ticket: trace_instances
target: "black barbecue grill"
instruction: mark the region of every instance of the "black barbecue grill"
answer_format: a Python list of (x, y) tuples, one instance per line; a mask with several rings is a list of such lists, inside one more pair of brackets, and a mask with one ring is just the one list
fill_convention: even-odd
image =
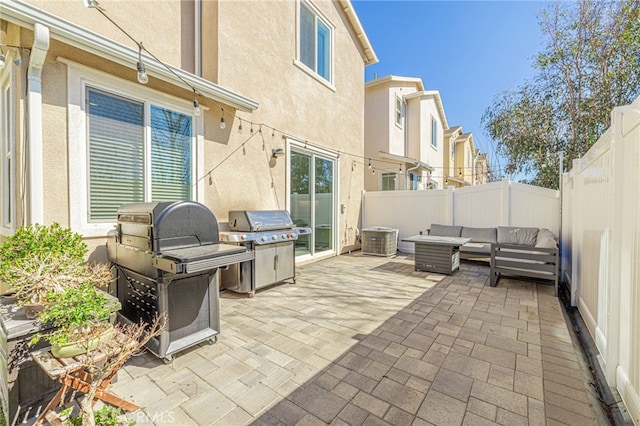
[(123, 204), (118, 210), (116, 230), (110, 232), (107, 244), (110, 261), (117, 265), (118, 275), (116, 292), (122, 306), (121, 314), (126, 321), (137, 322), (143, 320), (150, 323), (157, 314), (164, 315), (168, 322), (168, 329), (157, 338), (151, 340), (146, 347), (159, 357), (170, 361), (175, 353), (206, 340), (214, 341), (220, 330), (218, 268), (253, 259), (254, 254), (245, 247), (220, 243), (217, 220), (211, 211), (203, 205), (192, 201)]
[(292, 278), (295, 282), (295, 242), (300, 235), (307, 235), (311, 234), (311, 229), (305, 227), (297, 228), (286, 210), (270, 210), (258, 211), (240, 210), (229, 212), (229, 225), (230, 231), (221, 232), (220, 237), (222, 241), (243, 246), (255, 253), (254, 258), (248, 261), (232, 265), (221, 272), (221, 284), (223, 288), (236, 292), (245, 293), (252, 297), (256, 290)]

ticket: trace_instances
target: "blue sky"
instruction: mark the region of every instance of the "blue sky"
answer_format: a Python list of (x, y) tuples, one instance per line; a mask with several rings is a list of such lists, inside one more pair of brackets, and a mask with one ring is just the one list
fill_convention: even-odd
[(540, 13), (549, 2), (531, 1), (405, 1), (351, 0), (380, 62), (366, 68), (366, 81), (389, 74), (422, 78), (426, 90), (440, 90), (449, 126), (462, 125), (465, 132), (473, 131), (476, 147), (490, 154), (492, 165), (504, 167), (504, 160), (494, 157), (494, 145), (481, 127), (481, 117), (496, 95), (507, 89), (518, 87), (534, 74), (533, 64), (536, 54), (540, 51), (543, 38), (538, 24)]

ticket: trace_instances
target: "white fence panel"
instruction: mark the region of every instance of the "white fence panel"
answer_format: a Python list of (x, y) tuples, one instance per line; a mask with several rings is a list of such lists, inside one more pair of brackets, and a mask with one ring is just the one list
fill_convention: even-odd
[(503, 186), (502, 182), (494, 182), (489, 184), (459, 188), (455, 190), (454, 205), (454, 222), (457, 224), (463, 224), (474, 227), (494, 227), (502, 224), (498, 218), (502, 218), (503, 205)]
[[(574, 273), (579, 278), (572, 281), (574, 286), (580, 286), (575, 289), (577, 306), (601, 354), (605, 354), (607, 350), (608, 326), (607, 321), (608, 299), (611, 282), (610, 255), (613, 248), (611, 239), (613, 228), (613, 197), (615, 189), (611, 130), (608, 130), (584, 157), (574, 163), (574, 211), (573, 222), (574, 244)], [(603, 357), (603, 364), (608, 361)]]
[[(545, 227), (551, 230), (555, 235), (559, 235), (561, 220), (560, 200), (558, 191), (551, 191), (547, 189), (530, 185), (520, 183), (512, 182), (509, 187), (510, 191), (509, 202), (510, 200), (509, 211), (510, 216), (509, 222), (512, 226), (535, 227)], [(541, 224), (546, 224), (546, 226), (541, 226)]]
[[(399, 229), (399, 239), (418, 234), (421, 231), (428, 229), (431, 223), (439, 223), (450, 224), (450, 208), (451, 190), (434, 190), (432, 191), (386, 191), (366, 192), (363, 198), (363, 228), (381, 226)], [(399, 249), (406, 251), (413, 249), (413, 244), (399, 242)]]
[(638, 183), (640, 174), (640, 97), (632, 105), (615, 109), (612, 115), (612, 125), (583, 158), (575, 161), (573, 170), (563, 178), (563, 269), (570, 279), (573, 303), (577, 306), (596, 344), (604, 373), (609, 385), (617, 389), (634, 422), (640, 424), (640, 274), (640, 187)]
[(619, 335), (619, 352), (613, 352), (611, 358), (618, 361), (616, 369), (616, 386), (635, 423), (640, 425), (640, 245), (640, 187), (639, 183), (640, 169), (640, 97), (617, 117), (623, 142), (616, 145), (617, 153), (616, 158), (619, 164), (620, 187), (617, 193), (615, 222), (616, 230), (614, 237), (620, 240), (618, 250), (613, 254), (620, 257), (619, 262), (613, 266), (615, 281), (612, 285), (619, 289), (619, 295), (611, 305), (612, 317), (616, 321), (611, 328), (617, 330)]
[[(433, 223), (481, 227), (514, 226), (532, 226), (551, 229), (558, 236), (560, 221), (560, 200), (558, 191), (505, 181), (457, 189), (418, 191), (386, 191), (366, 192), (363, 197), (363, 215), (362, 224), (363, 228), (381, 226), (399, 229), (399, 239), (418, 234), (421, 231), (428, 229)], [(414, 250), (414, 244), (399, 242), (398, 247), (401, 251), (410, 252)], [(525, 202), (534, 213), (515, 207), (515, 202)], [(535, 217), (539, 218), (533, 223)]]

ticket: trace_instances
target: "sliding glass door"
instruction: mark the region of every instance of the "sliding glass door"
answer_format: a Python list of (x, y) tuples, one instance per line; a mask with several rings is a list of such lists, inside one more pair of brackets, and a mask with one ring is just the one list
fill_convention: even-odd
[(292, 147), (290, 154), (290, 213), (295, 224), (300, 227), (308, 227), (312, 228), (312, 234), (300, 237), (296, 244), (296, 256), (313, 255), (335, 251), (335, 180), (334, 176), (336, 160), (311, 151)]

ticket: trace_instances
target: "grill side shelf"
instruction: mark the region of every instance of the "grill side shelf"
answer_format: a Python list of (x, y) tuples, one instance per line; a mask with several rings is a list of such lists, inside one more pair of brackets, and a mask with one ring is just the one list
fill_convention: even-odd
[(170, 258), (157, 257), (153, 259), (155, 267), (164, 271), (175, 274), (184, 273), (193, 273), (226, 266), (236, 263), (253, 260), (255, 255), (253, 251), (246, 251), (238, 253), (208, 258), (186, 263), (180, 263)]

